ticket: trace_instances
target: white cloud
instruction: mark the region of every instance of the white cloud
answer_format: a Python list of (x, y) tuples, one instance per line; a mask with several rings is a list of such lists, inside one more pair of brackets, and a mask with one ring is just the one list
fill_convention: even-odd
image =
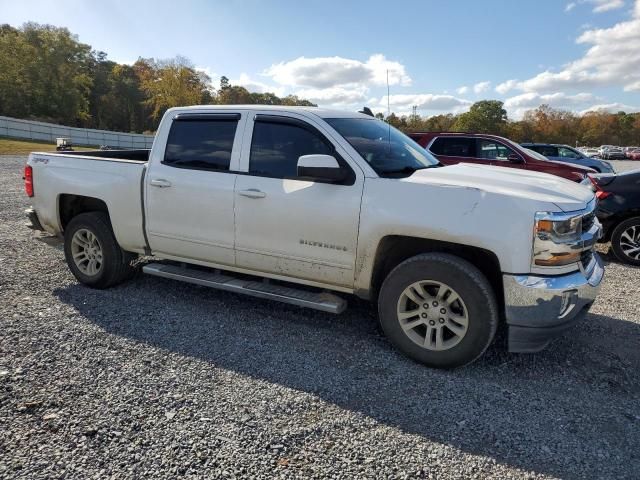
[(559, 92), (548, 94), (540, 94), (533, 92), (528, 92), (506, 99), (504, 103), (505, 107), (509, 109), (515, 108), (528, 107), (534, 108), (543, 104), (547, 104), (554, 107), (562, 108), (566, 108), (577, 105), (585, 105), (597, 99), (592, 93), (580, 93), (573, 95), (568, 95), (563, 92)]
[(487, 91), (490, 88), (491, 82), (487, 81), (483, 81), (483, 82), (476, 83), (473, 87), (473, 91), (477, 94)]
[(624, 0), (587, 0), (587, 2), (594, 5), (593, 10), (591, 10), (595, 13), (600, 13), (620, 8), (624, 6)]
[(602, 104), (594, 105), (580, 112), (582, 114), (590, 112), (596, 112), (600, 111), (605, 112), (616, 113), (620, 111), (623, 111), (627, 113), (631, 113), (640, 112), (640, 107), (614, 102), (616, 103)]
[(209, 67), (206, 67), (196, 66), (195, 69), (196, 72), (201, 72), (207, 75), (211, 80), (213, 85), (217, 87), (217, 82), (219, 79), (219, 74), (218, 74)]
[[(531, 78), (521, 82), (510, 80), (499, 85), (495, 89), (501, 94), (515, 88), (528, 92), (557, 91), (561, 89), (622, 85), (627, 90), (635, 90), (640, 80), (640, 0), (636, 0), (631, 19), (620, 22), (609, 28), (585, 30), (577, 39), (575, 43), (591, 45), (582, 57), (567, 64), (558, 73), (547, 70)], [(606, 2), (601, 2), (600, 7), (604, 8)]]
[(367, 93), (368, 89), (362, 86), (349, 88), (341, 87), (332, 87), (321, 89), (300, 89), (294, 93), (300, 97), (309, 100), (320, 105), (345, 106), (346, 105), (365, 104), (368, 98)]
[(382, 54), (371, 55), (366, 62), (336, 56), (332, 57), (319, 57), (309, 58), (303, 57), (273, 65), (265, 71), (264, 75), (268, 76), (281, 85), (314, 88), (323, 88), (354, 85), (374, 85), (381, 86), (386, 85), (388, 71), (389, 84), (406, 86), (411, 84), (411, 79), (407, 74), (405, 68), (401, 63), (389, 60)]
[(457, 87), (456, 91), (459, 95), (463, 95), (467, 93), (468, 93), (469, 89), (470, 88), (466, 86), (462, 86), (458, 88)]
[[(419, 111), (456, 112), (464, 110), (471, 105), (470, 101), (450, 95), (426, 94), (396, 94), (389, 97), (389, 101), (392, 111), (408, 111), (415, 105)], [(377, 102), (380, 107), (386, 107), (387, 103), (387, 96), (384, 96)]]
[(283, 96), (285, 93), (283, 88), (281, 87), (270, 85), (254, 80), (244, 73), (243, 73), (236, 79), (229, 79), (229, 84), (234, 85), (241, 86), (245, 88), (250, 92), (263, 93), (273, 93), (279, 96)]
[(496, 86), (495, 91), (501, 94), (504, 94), (513, 89), (517, 87), (519, 81), (512, 79), (504, 82)]
[(565, 7), (565, 12), (569, 12), (575, 8), (576, 6), (576, 2), (569, 2)]
[(574, 111), (578, 109), (587, 107), (590, 104), (601, 99), (590, 93), (581, 93), (570, 95), (563, 92), (559, 92), (544, 94), (539, 94), (535, 92), (528, 92), (505, 99), (504, 105), (508, 112), (510, 118), (518, 120), (522, 118), (526, 111), (539, 107), (540, 105), (545, 104), (558, 109)]

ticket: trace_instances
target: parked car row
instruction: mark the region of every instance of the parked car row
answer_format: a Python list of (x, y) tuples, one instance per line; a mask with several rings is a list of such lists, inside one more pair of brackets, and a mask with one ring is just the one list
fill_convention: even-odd
[(522, 146), (535, 151), (539, 153), (550, 160), (575, 164), (591, 168), (599, 173), (614, 173), (614, 168), (609, 162), (595, 158), (591, 158), (575, 148), (565, 145), (538, 143), (523, 143)]
[(621, 147), (610, 145), (604, 145), (597, 148), (591, 147), (581, 147), (577, 149), (579, 151), (587, 157), (604, 159), (607, 160), (623, 160), (627, 159), (636, 160), (640, 160), (640, 147), (633, 146)]
[(610, 174), (591, 176), (598, 200), (596, 214), (603, 227), (603, 236), (599, 241), (606, 242), (610, 241), (613, 253), (619, 261), (640, 267), (640, 170), (635, 170), (616, 175)]
[[(603, 170), (596, 170), (586, 165), (581, 165), (576, 162), (558, 161), (551, 161), (534, 150), (522, 146), (506, 138), (494, 135), (467, 133), (433, 132), (409, 133), (411, 138), (438, 158), (443, 165), (451, 165), (459, 163), (471, 163), (475, 164), (500, 166), (547, 173), (562, 177), (577, 182), (584, 181), (589, 173), (596, 173)], [(608, 172), (614, 171), (608, 164), (598, 166)], [(576, 159), (580, 161), (591, 161), (591, 159)]]

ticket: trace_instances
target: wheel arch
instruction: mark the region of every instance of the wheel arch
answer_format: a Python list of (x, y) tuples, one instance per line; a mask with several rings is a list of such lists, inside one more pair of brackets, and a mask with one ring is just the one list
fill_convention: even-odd
[(111, 222), (109, 212), (106, 202), (98, 198), (73, 194), (60, 194), (58, 198), (58, 216), (61, 232), (63, 232), (72, 218), (82, 213), (97, 211), (105, 213)]
[(394, 235), (389, 235), (382, 238), (377, 247), (373, 265), (370, 289), (368, 297), (372, 299), (376, 299), (383, 281), (393, 268), (409, 258), (420, 254), (434, 252), (451, 254), (466, 260), (480, 270), (487, 278), (495, 294), (501, 312), (504, 307), (504, 299), (502, 277), (502, 273), (499, 260), (493, 252), (479, 247), (456, 243), (410, 236)]

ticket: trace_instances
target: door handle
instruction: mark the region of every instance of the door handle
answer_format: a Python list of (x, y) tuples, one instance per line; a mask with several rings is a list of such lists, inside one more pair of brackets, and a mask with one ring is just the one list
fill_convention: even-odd
[(168, 181), (164, 179), (153, 179), (150, 181), (150, 185), (161, 188), (166, 188), (171, 186), (171, 182)]
[(249, 189), (247, 190), (243, 190), (238, 192), (240, 196), (241, 195), (246, 197), (255, 199), (262, 198), (266, 197), (266, 193), (256, 189)]

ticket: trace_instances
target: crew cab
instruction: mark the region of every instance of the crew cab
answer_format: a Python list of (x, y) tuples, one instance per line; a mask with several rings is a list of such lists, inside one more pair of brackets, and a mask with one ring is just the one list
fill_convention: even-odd
[(482, 165), (491, 165), (547, 173), (558, 176), (577, 182), (583, 182), (588, 179), (587, 174), (597, 172), (585, 166), (552, 161), (532, 150), (524, 148), (516, 143), (500, 136), (484, 134), (460, 133), (440, 133), (428, 132), (426, 133), (410, 133), (410, 137), (438, 158), (440, 162), (446, 165), (451, 165), (459, 163), (472, 163)]
[(148, 274), (340, 314), (351, 294), (376, 303), (381, 327), (393, 345), (410, 357), (430, 366), (446, 368), (464, 365), (478, 358), (491, 343), (500, 323), (507, 324), (510, 351), (531, 352), (544, 348), (552, 338), (586, 315), (597, 294), (604, 273), (601, 260), (593, 249), (602, 229), (594, 215), (594, 191), (576, 183), (538, 172), (474, 165), (445, 166), (408, 137), (369, 115), (315, 108), (249, 105), (245, 106), (203, 106), (172, 108), (165, 113), (150, 151), (110, 151), (30, 154), (25, 170), (25, 188), (34, 206), (27, 212), (34, 227), (64, 238), (65, 260), (78, 281), (92, 288), (107, 288), (128, 279), (135, 270), (131, 263), (139, 254), (154, 257), (141, 268)]

